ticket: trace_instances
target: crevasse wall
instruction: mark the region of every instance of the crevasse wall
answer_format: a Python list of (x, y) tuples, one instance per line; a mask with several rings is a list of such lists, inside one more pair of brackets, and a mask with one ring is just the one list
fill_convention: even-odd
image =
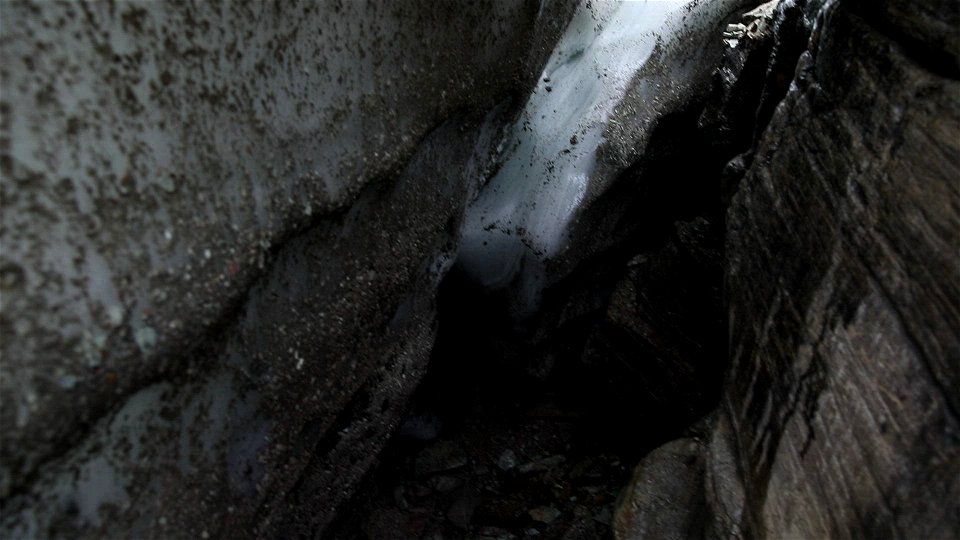
[[(267, 534), (289, 524), (316, 533), (371, 459), (424, 367), (432, 338), (434, 288), (454, 245), (462, 208), (476, 183), (466, 165), (488, 161), (482, 119), (498, 104), (526, 92), (567, 20), (569, 2), (486, 0), (455, 6), (423, 2), (79, 3), (23, 2), (1, 4), (0, 125), (0, 288), (0, 394), (0, 495), (2, 536), (168, 536), (173, 529), (194, 536), (228, 531)], [(349, 436), (339, 434), (338, 416), (366, 427)], [(422, 142), (442, 125), (446, 144)], [(297, 487), (300, 506), (284, 500)]]

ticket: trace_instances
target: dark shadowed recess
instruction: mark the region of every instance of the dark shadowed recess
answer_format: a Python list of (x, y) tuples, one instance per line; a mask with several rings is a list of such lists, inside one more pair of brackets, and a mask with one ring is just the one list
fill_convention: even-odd
[(702, 96), (656, 121), (643, 155), (581, 213), (567, 252), (559, 261), (548, 261), (548, 282), (538, 311), (524, 320), (512, 320), (508, 292), (483, 290), (455, 266), (440, 287), (438, 337), (427, 374), (400, 429), (328, 538), (488, 537), (593, 538), (610, 536), (610, 512), (634, 465), (651, 450), (674, 438), (701, 434), (707, 414), (716, 409), (727, 365), (728, 329), (722, 296), (725, 212), (743, 171), (752, 162), (751, 148), (784, 95), (807, 37), (800, 9), (786, 9), (777, 40), (757, 40), (741, 58), (738, 78), (728, 81), (720, 70)]
[(597, 251), (582, 259), (545, 291), (540, 311), (521, 322), (509, 318), (510, 300), (504, 292), (483, 290), (455, 266), (439, 288), (439, 333), (428, 372), (413, 400), (407, 418), (345, 513), (328, 532), (327, 538), (369, 538), (497, 536), (564, 538), (609, 537), (609, 513), (632, 468), (651, 449), (690, 432), (691, 426), (717, 406), (726, 362), (726, 323), (722, 308), (722, 210), (721, 175), (725, 164), (750, 143), (752, 123), (739, 126), (700, 123), (707, 104), (700, 102), (659, 120), (645, 155), (621, 175), (608, 192), (583, 213), (584, 230), (616, 230)]

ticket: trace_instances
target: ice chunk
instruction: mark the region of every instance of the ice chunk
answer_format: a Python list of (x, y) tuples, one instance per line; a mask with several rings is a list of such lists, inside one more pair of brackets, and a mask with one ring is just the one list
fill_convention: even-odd
[(459, 262), (479, 282), (490, 288), (504, 287), (519, 279), (526, 309), (536, 308), (543, 263), (562, 252), (569, 223), (584, 197), (596, 164), (596, 153), (609, 117), (626, 90), (631, 78), (650, 56), (670, 16), (686, 4), (689, 0), (662, 0), (625, 2), (586, 2), (582, 4), (555, 50), (522, 112), (506, 137), (500, 168), (484, 187), (467, 213)]

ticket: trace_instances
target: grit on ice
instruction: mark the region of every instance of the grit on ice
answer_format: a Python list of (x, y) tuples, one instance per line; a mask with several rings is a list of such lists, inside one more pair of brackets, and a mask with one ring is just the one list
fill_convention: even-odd
[(532, 311), (538, 302), (543, 262), (562, 251), (568, 224), (578, 208), (591, 181), (604, 132), (612, 112), (623, 97), (634, 74), (646, 63), (659, 40), (667, 40), (680, 28), (675, 16), (690, 0), (643, 1), (622, 2), (583, 2), (559, 43), (518, 118), (499, 147), (501, 168), (485, 185), (466, 216), (459, 262), (485, 287), (502, 287), (520, 279), (525, 308)]

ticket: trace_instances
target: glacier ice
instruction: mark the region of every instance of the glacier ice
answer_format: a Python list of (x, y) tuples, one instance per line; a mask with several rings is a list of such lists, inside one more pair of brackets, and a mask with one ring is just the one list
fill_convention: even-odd
[(561, 253), (569, 225), (591, 181), (604, 132), (613, 111), (623, 97), (634, 74), (646, 63), (658, 42), (676, 31), (675, 16), (690, 0), (645, 0), (622, 2), (583, 1), (548, 62), (534, 90), (500, 146), (499, 167), (482, 189), (465, 216), (459, 264), (484, 287), (496, 289), (520, 282), (519, 310), (526, 311), (536, 308), (544, 262)]

